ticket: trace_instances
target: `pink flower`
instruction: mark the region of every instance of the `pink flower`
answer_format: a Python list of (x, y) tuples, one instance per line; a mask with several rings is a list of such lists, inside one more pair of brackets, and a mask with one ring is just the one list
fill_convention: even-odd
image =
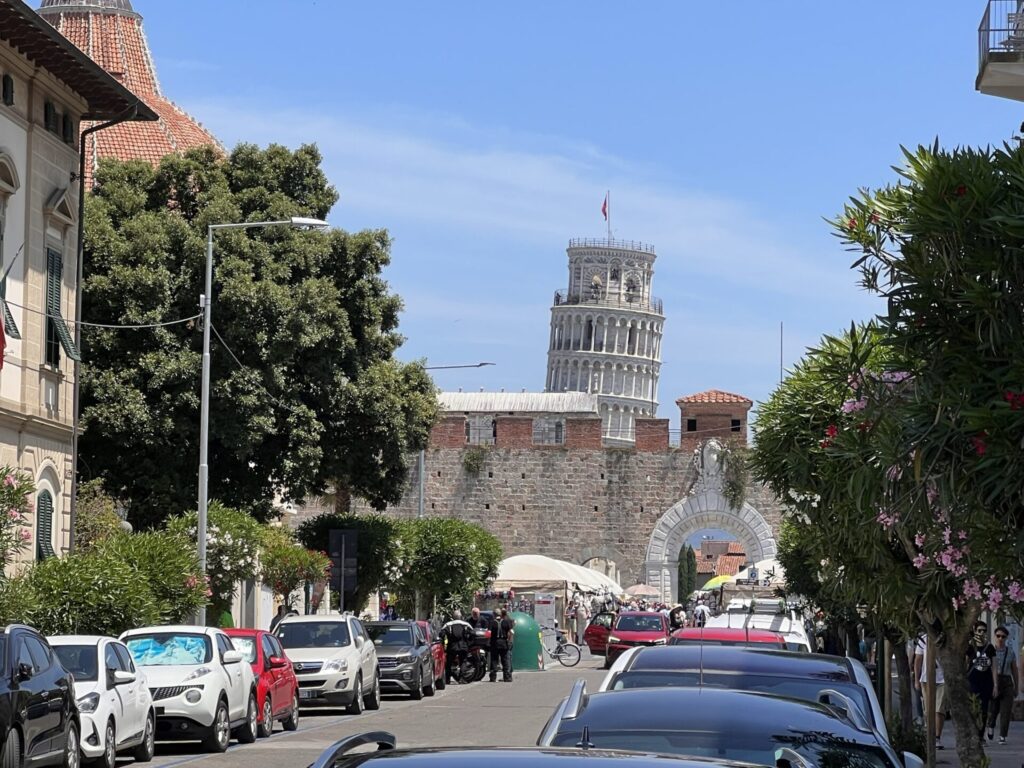
[(30, 530), (26, 529), (22, 529), (19, 533), (21, 539), (26, 542), (32, 540), (32, 534)]
[(968, 535), (966, 531), (964, 530), (959, 530), (958, 533), (958, 537), (961, 541), (965, 541), (967, 539)]
[(943, 537), (944, 543), (948, 545), (950, 542), (952, 532), (951, 528), (947, 526), (943, 532)]
[(976, 454), (983, 457), (987, 450), (987, 441), (986, 443), (987, 432), (983, 432), (978, 435), (971, 437), (971, 441)]
[(841, 407), (842, 412), (847, 414), (863, 410), (868, 404), (865, 398), (862, 397), (857, 399), (849, 399), (844, 402)]
[(919, 554), (914, 558), (913, 563), (918, 570), (922, 570), (926, 566), (928, 562), (928, 557), (923, 554)]
[(880, 509), (877, 514), (876, 518), (877, 522), (883, 526), (887, 530), (891, 529), (899, 520), (898, 516), (894, 513), (890, 513), (883, 509)]
[(1024, 589), (1018, 581), (1013, 581), (1008, 585), (1007, 594), (1008, 599), (1016, 603), (1024, 602)]
[(898, 481), (902, 476), (903, 468), (895, 464), (889, 467), (886, 472), (886, 478), (890, 483)]
[(8, 516), (10, 520), (17, 520), (20, 518), (20, 514), (19, 510), (13, 508), (8, 510)]
[(185, 581), (185, 586), (190, 589), (196, 588), (198, 581), (195, 575), (189, 575)]
[(17, 482), (16, 477), (12, 474), (7, 474), (4, 479), (4, 485), (8, 487), (15, 486)]
[(1002, 591), (995, 587), (994, 587), (989, 590), (988, 598), (985, 604), (993, 612), (998, 611), (1002, 601), (1003, 597)]
[(205, 596), (207, 597), (211, 597), (212, 595), (213, 594), (211, 589), (207, 589), (205, 592)]
[(914, 541), (916, 546), (920, 548), (924, 546), (926, 539), (925, 534), (918, 532), (915, 537)]
[(971, 599), (981, 599), (981, 587), (975, 579), (970, 579), (965, 581), (963, 587), (963, 593), (966, 598)]
[(929, 506), (935, 506), (939, 499), (939, 491), (933, 484), (929, 484), (926, 490), (926, 496)]

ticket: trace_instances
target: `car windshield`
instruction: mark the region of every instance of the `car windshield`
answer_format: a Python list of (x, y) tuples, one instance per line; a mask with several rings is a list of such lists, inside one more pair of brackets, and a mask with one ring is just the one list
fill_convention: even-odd
[(98, 680), (98, 658), (96, 645), (53, 645), (53, 649), (65, 669), (73, 674), (75, 681), (93, 682)]
[[(895, 768), (880, 747), (853, 743), (827, 733), (757, 734), (738, 734), (727, 725), (721, 731), (645, 730), (589, 730), (589, 741), (592, 747), (641, 751), (739, 761), (775, 766), (778, 758), (783, 757), (781, 750), (788, 748), (808, 759), (811, 764), (831, 768)], [(578, 745), (582, 737), (581, 730), (573, 729), (556, 734), (552, 746), (571, 747)]]
[(663, 631), (664, 627), (662, 622), (662, 618), (658, 616), (626, 616), (619, 617), (615, 625), (615, 629), (621, 631), (635, 631), (640, 632), (659, 631)]
[(751, 641), (739, 639), (735, 640), (684, 638), (671, 638), (668, 645), (683, 646), (694, 646), (703, 645), (752, 647), (766, 649), (787, 650), (786, 645), (781, 642), (773, 642)]
[(136, 663), (143, 666), (198, 665), (212, 660), (212, 645), (209, 637), (203, 634), (183, 633), (150, 633), (134, 635), (126, 639), (126, 644)]
[(409, 626), (385, 625), (378, 625), (366, 624), (366, 630), (376, 646), (410, 646), (413, 644), (411, 632)]
[(339, 647), (350, 646), (351, 639), (347, 623), (343, 621), (304, 621), (291, 623), (282, 622), (277, 628), (276, 632), (284, 649)]
[[(835, 690), (856, 702), (869, 720), (873, 720), (872, 713), (865, 691), (858, 685), (852, 683), (775, 676), (705, 671), (703, 677), (703, 687), (767, 693), (817, 703), (820, 691), (827, 689)], [(651, 671), (625, 671), (617, 675), (609, 690), (633, 688), (674, 687), (697, 687), (700, 683), (700, 673), (696, 671)]]
[(255, 663), (257, 659), (257, 654), (255, 638), (251, 636), (231, 636), (233, 647), (242, 654), (246, 661), (250, 663)]

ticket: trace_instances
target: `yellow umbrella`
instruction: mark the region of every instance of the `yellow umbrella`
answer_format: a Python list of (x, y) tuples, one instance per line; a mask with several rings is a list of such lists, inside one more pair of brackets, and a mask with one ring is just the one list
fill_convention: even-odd
[(728, 575), (720, 575), (712, 578), (700, 588), (704, 590), (711, 590), (716, 589), (723, 585), (732, 581), (735, 577)]

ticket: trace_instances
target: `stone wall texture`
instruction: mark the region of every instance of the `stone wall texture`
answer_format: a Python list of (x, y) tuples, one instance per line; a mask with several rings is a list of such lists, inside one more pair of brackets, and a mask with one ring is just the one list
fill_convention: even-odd
[[(615, 561), (624, 587), (642, 578), (649, 539), (660, 517), (678, 502), (690, 495), (696, 476), (691, 450), (668, 449), (655, 452), (616, 448), (577, 448), (561, 446), (505, 447), (442, 447), (435, 444), (425, 451), (425, 516), (454, 517), (479, 524), (500, 539), (507, 555), (540, 554), (581, 564), (593, 557)], [(762, 486), (748, 487), (747, 500), (769, 523), (777, 537), (780, 512), (776, 499)], [(414, 459), (403, 500), (386, 512), (403, 518), (416, 516), (419, 484)], [(463, 461), (469, 451), (483, 452), (483, 467), (476, 475), (465, 470)], [(370, 509), (357, 500), (353, 511), (369, 513)]]

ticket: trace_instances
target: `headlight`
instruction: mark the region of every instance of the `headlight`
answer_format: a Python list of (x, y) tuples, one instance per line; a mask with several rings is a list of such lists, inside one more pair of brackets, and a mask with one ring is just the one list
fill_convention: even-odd
[(322, 672), (327, 673), (342, 672), (346, 672), (348, 668), (348, 664), (347, 660), (341, 659), (336, 659), (325, 662), (322, 668)]
[(205, 666), (201, 666), (195, 670), (183, 679), (183, 681), (187, 681), (196, 679), (211, 673), (211, 668)]
[(79, 711), (83, 713), (94, 713), (100, 701), (100, 695), (94, 692), (86, 695), (78, 699), (77, 703)]
[(396, 664), (403, 665), (413, 663), (414, 659), (411, 655), (404, 655), (395, 657)]
[(665, 645), (667, 642), (667, 638), (660, 638), (662, 639), (657, 639), (653, 641), (654, 646), (655, 645)]
[(617, 643), (621, 642), (621, 639), (611, 634), (608, 638), (608, 643)]

